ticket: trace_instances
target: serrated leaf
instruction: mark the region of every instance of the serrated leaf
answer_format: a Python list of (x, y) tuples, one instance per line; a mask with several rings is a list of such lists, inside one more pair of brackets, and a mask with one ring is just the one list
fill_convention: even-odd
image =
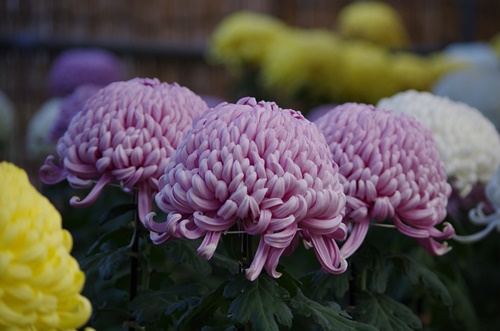
[(286, 270), (284, 266), (278, 264), (277, 271), (282, 274), (279, 278), (275, 280), (278, 284), (279, 286), (283, 288), (293, 297), (296, 295), (297, 291), (303, 284), (290, 273)]
[(452, 305), (453, 301), (449, 292), (446, 287), (436, 274), (426, 267), (407, 256), (396, 256), (392, 258), (396, 266), (400, 267), (411, 283), (415, 285), (420, 284), (424, 286), (432, 297), (441, 302), (448, 307)]
[(219, 307), (223, 305), (226, 300), (224, 299), (223, 295), (224, 289), (228, 282), (226, 281), (222, 283), (215, 289), (202, 298), (180, 317), (177, 326), (178, 330), (183, 331), (199, 330), (206, 324), (206, 320), (212, 317)]
[(339, 306), (335, 304), (323, 305), (304, 296), (299, 289), (296, 296), (292, 299), (291, 304), (295, 314), (303, 316), (307, 318), (311, 318), (323, 328), (323, 330), (330, 331), (377, 331), (377, 329), (371, 326), (352, 320), (345, 312), (341, 310)]
[(144, 291), (137, 296), (130, 304), (130, 307), (137, 321), (142, 324), (152, 323), (158, 320), (163, 316), (172, 314), (175, 311), (183, 311), (198, 301), (196, 297), (203, 291), (204, 287), (197, 284), (182, 285), (176, 284), (170, 284), (172, 285), (162, 287), (162, 289), (153, 291), (153, 290)]
[(383, 294), (375, 294), (365, 291), (361, 295), (357, 304), (352, 314), (355, 319), (359, 321), (373, 326), (381, 330), (388, 331), (410, 331), (422, 328), (422, 324), (418, 317), (406, 306)]
[(113, 207), (104, 214), (99, 218), (99, 224), (102, 225), (130, 211), (138, 209), (136, 204), (130, 204), (132, 203), (128, 204), (124, 204), (118, 205)]
[(251, 323), (254, 330), (261, 331), (280, 331), (279, 325), (290, 328), (292, 324), (292, 320), (293, 316), (289, 308), (284, 301), (290, 297), (288, 292), (265, 274), (261, 274), (256, 280), (252, 281), (247, 280), (243, 274), (237, 274), (224, 289), (224, 297), (232, 301), (229, 310), (230, 316), (235, 325), (244, 325)]
[(105, 280), (111, 279), (115, 274), (119, 268), (123, 266), (129, 257), (129, 247), (126, 246), (117, 248), (114, 244), (108, 241), (101, 246), (101, 252), (88, 256), (81, 261), (81, 265), (82, 269), (89, 273), (98, 272), (101, 278)]
[(329, 293), (332, 293), (335, 298), (339, 299), (343, 298), (349, 289), (350, 273), (350, 268), (347, 271), (341, 274), (335, 275), (327, 273), (323, 270), (319, 270), (313, 277), (311, 281), (313, 285), (313, 289), (311, 294), (311, 298), (318, 300), (320, 300)]

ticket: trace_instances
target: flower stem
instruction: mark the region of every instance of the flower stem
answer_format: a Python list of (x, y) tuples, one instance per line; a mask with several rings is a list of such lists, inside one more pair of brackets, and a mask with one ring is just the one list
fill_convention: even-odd
[[(139, 241), (139, 237), (138, 233), (139, 229), (138, 214), (138, 209), (134, 214), (132, 222), (133, 232), (133, 236), (131, 248), (130, 269), (130, 276), (129, 299), (129, 303), (137, 296), (138, 276), (138, 261)], [(134, 191), (134, 204), (138, 205), (138, 196), (137, 191)], [(129, 326), (129, 331), (133, 331), (135, 328)], [(134, 319), (131, 315), (130, 322), (134, 322)]]

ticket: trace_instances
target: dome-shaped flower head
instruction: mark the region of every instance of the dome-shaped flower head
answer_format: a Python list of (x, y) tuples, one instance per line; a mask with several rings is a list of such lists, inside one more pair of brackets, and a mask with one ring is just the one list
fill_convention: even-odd
[(255, 12), (247, 11), (239, 11), (225, 17), (216, 28), (211, 37), (210, 48), (210, 55), (215, 60), (231, 67), (247, 64), (259, 66), (267, 52), (267, 48), (279, 37), (287, 30), (286, 25), (274, 17)]
[(386, 3), (377, 1), (358, 1), (350, 4), (342, 9), (339, 13), (338, 22), (340, 33), (345, 37), (370, 41), (382, 46), (391, 47), (400, 47), (405, 46), (408, 42), (407, 31), (400, 16), (396, 10)]
[(486, 184), (500, 163), (500, 137), (493, 124), (476, 109), (460, 102), (455, 102), (447, 98), (434, 95), (428, 92), (419, 92), (410, 90), (396, 94), (391, 97), (380, 100), (377, 107), (410, 114), (432, 131), (440, 156), (446, 167), (446, 173), (453, 187), (464, 197), (469, 193), (475, 183), (480, 183)]
[(86, 298), (80, 295), (85, 281), (85, 277), (77, 262), (70, 254), (72, 246), (72, 238), (70, 233), (62, 228), (61, 216), (50, 202), (31, 185), (25, 172), (12, 164), (1, 161), (0, 166), (0, 330), (73, 330), (81, 326), (91, 317), (91, 304)]
[(75, 196), (70, 200), (73, 206), (84, 207), (94, 202), (105, 185), (115, 180), (120, 182), (123, 187), (128, 190), (138, 187), (139, 216), (142, 222), (150, 209), (152, 194), (157, 191), (158, 178), (162, 175), (172, 153), (190, 126), (194, 117), (208, 108), (205, 102), (190, 90), (175, 83), (171, 84), (162, 83), (157, 79), (141, 79), (138, 78), (123, 82), (115, 82), (101, 89), (86, 102), (84, 108), (73, 117), (65, 134), (58, 140), (57, 151), (59, 158), (59, 167), (53, 164), (54, 156), (49, 156), (40, 170), (40, 179), (47, 184), (54, 184), (67, 178), (70, 185), (76, 188), (90, 187), (93, 179), (98, 181), (84, 201)]
[(71, 120), (79, 111), (83, 109), (85, 102), (98, 91), (101, 87), (94, 85), (81, 85), (75, 89), (73, 93), (63, 99), (60, 108), (58, 115), (50, 133), (49, 141), (53, 142), (57, 142), (58, 139), (63, 136), (67, 129)]
[(73, 92), (75, 88), (81, 85), (89, 84), (101, 86), (105, 86), (113, 82), (120, 81), (124, 78), (124, 69), (123, 71), (121, 60), (111, 53), (102, 49), (70, 49), (59, 55), (54, 61), (50, 69), (48, 80), (50, 94), (53, 96), (63, 97)]
[(352, 222), (351, 234), (340, 250), (346, 258), (353, 254), (361, 244), (366, 235), (371, 220), (380, 222), (390, 218), (400, 232), (416, 239), (425, 248), (433, 254), (445, 254), (448, 250), (447, 244), (439, 244), (436, 240), (450, 239), (454, 233), (452, 226), (446, 222), (443, 233), (434, 227), (446, 217), (447, 200), (452, 188), (447, 182), (444, 166), (440, 158), (430, 131), (410, 116), (376, 108), (370, 105), (351, 103), (347, 103), (335, 108), (314, 122), (324, 134), (332, 152), (334, 162), (339, 165), (339, 171), (347, 201), (345, 222)]
[(223, 103), (196, 118), (171, 160), (159, 182), (160, 191), (156, 196), (156, 202), (159, 208), (168, 214), (166, 222), (156, 224), (151, 218), (147, 220), (154, 243), (161, 243), (172, 238), (182, 237), (192, 239), (205, 236), (197, 252), (208, 259), (213, 255), (222, 233), (239, 223), (248, 235), (260, 235), (260, 242), (254, 258), (246, 273), (248, 279), (255, 280), (264, 267), (273, 278), (281, 275), (275, 270), (280, 257), (286, 248), (290, 246), (299, 232), (307, 247), (313, 247), (320, 262), (325, 270), (332, 273), (340, 273), (346, 270), (346, 261), (340, 255), (335, 239), (345, 239), (346, 229), (342, 222), (345, 205), (345, 196), (338, 178), (338, 166), (334, 164), (324, 138), (315, 126), (295, 110), (279, 108), (274, 102), (258, 102), (253, 98), (242, 98), (235, 104)]

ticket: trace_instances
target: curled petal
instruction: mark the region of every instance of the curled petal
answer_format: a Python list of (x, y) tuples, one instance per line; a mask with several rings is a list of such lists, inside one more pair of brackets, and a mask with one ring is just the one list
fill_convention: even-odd
[(105, 173), (98, 181), (89, 194), (83, 199), (85, 200), (80, 200), (80, 198), (75, 196), (71, 198), (70, 202), (71, 206), (76, 207), (86, 207), (93, 203), (96, 200), (103, 189), (111, 180), (111, 176), (109, 173)]
[(488, 235), (494, 228), (499, 226), (500, 224), (500, 223), (496, 222), (491, 222), (487, 227), (480, 231), (476, 233), (471, 235), (463, 236), (456, 235), (452, 238), (455, 240), (462, 243), (473, 243), (478, 241), (482, 239)]
[(207, 260), (211, 258), (215, 252), (216, 248), (221, 236), (221, 232), (216, 232), (210, 231), (208, 232), (207, 232), (204, 239), (201, 244), (197, 250), (197, 253), (201, 256), (207, 259)]
[(370, 222), (368, 218), (363, 221), (359, 222), (353, 222), (352, 230), (348, 238), (341, 247), (340, 251), (342, 255), (345, 259), (349, 258), (361, 245), (365, 238), (367, 234)]
[(43, 183), (52, 185), (60, 182), (64, 180), (67, 176), (67, 172), (62, 168), (56, 166), (53, 162), (55, 158), (50, 154), (46, 159), (44, 165), (40, 168), (39, 173), (40, 178)]
[(317, 256), (324, 270), (328, 271), (329, 273), (336, 274), (344, 273), (347, 267), (347, 262), (345, 258), (340, 254), (339, 249), (337, 245), (333, 239), (325, 238), (325, 236), (313, 234), (312, 233), (310, 237), (314, 249)]

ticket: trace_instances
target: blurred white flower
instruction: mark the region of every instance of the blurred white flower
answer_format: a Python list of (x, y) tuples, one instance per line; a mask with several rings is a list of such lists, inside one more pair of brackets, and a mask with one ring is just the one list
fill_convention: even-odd
[(26, 148), (27, 156), (32, 159), (46, 156), (51, 151), (55, 149), (55, 144), (49, 142), (49, 138), (53, 125), (56, 121), (60, 111), (63, 98), (52, 98), (47, 101), (41, 106), (39, 110), (34, 113), (28, 124), (26, 136)]
[(447, 97), (455, 101), (461, 101), (477, 109), (493, 122), (498, 130), (500, 130), (500, 92), (500, 70), (488, 70), (477, 68), (464, 70), (453, 71), (445, 75), (439, 80), (435, 84), (432, 89), (432, 92), (437, 95)]
[(488, 69), (489, 70), (496, 70), (500, 69), (500, 63), (495, 51), (490, 44), (483, 42), (475, 42), (471, 43), (456, 43), (448, 45), (443, 51), (442, 53), (453, 60), (462, 61), (467, 63), (476, 68)]

